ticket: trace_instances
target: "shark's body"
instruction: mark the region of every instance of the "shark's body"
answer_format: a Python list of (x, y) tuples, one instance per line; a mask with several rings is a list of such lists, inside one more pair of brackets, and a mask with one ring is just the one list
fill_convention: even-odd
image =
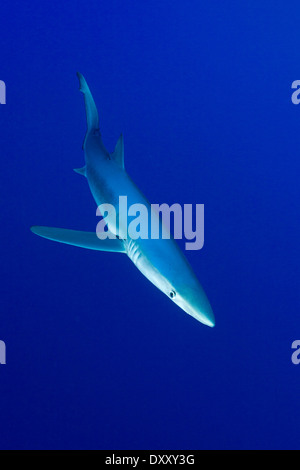
[[(110, 251), (126, 253), (140, 271), (158, 288), (162, 291), (186, 312), (201, 322), (212, 327), (215, 323), (214, 316), (209, 302), (190, 265), (176, 243), (172, 238), (166, 239), (161, 238), (155, 239), (131, 238), (128, 234), (128, 227), (121, 216), (119, 225), (115, 223), (116, 219), (108, 217), (104, 218), (109, 230), (117, 238), (101, 240), (97, 237), (96, 232), (82, 232), (71, 230), (47, 227), (35, 226), (30, 229), (35, 233), (43, 237), (60, 242), (101, 251)], [(114, 153), (110, 154), (104, 146), (99, 129), (99, 122), (98, 113), (92, 96), (84, 77), (78, 73), (80, 88), (84, 95), (87, 118), (87, 131), (83, 146), (85, 153), (85, 167), (74, 171), (86, 176), (91, 192), (98, 206), (102, 204), (110, 204), (115, 207), (118, 221), (119, 201), (119, 196), (127, 196), (128, 207), (138, 203), (146, 206), (150, 214), (151, 209), (148, 201), (130, 178), (124, 168), (124, 159), (123, 138), (121, 134)], [(159, 217), (152, 212), (152, 216)]]

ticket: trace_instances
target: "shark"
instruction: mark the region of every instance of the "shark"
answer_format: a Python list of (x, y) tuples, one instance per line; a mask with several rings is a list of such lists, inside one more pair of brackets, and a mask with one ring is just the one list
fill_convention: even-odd
[[(102, 239), (97, 233), (45, 226), (32, 226), (30, 231), (39, 236), (54, 241), (97, 251), (115, 252), (127, 255), (141, 273), (173, 302), (189, 315), (208, 327), (215, 327), (215, 319), (213, 311), (205, 292), (186, 257), (173, 237), (165, 238), (134, 238), (128, 235), (127, 218), (118, 217), (118, 222), (107, 213), (104, 219), (108, 232), (112, 235)], [(151, 210), (149, 202), (125, 170), (124, 161), (124, 141), (122, 133), (112, 153), (108, 152), (103, 143), (99, 125), (99, 117), (96, 105), (89, 87), (83, 75), (77, 72), (81, 91), (84, 97), (87, 127), (83, 145), (85, 164), (82, 168), (73, 169), (75, 172), (85, 177), (93, 197), (98, 207), (104, 204), (111, 204), (115, 209), (118, 216), (121, 209), (119, 203), (120, 197), (127, 195), (128, 204), (142, 204)]]

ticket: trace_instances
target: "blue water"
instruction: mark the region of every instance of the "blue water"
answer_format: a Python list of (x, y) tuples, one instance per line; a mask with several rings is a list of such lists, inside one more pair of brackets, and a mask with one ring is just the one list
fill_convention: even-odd
[[(266, 2), (154, 0), (150, 2), (111, 0), (30, 2), (2, 0), (0, 21), (1, 57), (0, 79), (6, 81), (7, 105), (0, 106), (1, 164), (0, 198), (2, 227), (1, 232), (0, 339), (6, 342), (8, 364), (0, 366), (1, 418), (0, 449), (166, 449), (299, 448), (299, 401), (300, 367), (291, 363), (291, 342), (300, 338), (299, 237), (300, 107), (291, 104), (291, 83), (300, 78), (300, 2)], [(37, 237), (28, 230), (33, 223), (94, 231), (97, 222), (96, 207), (85, 180), (71, 170), (84, 164), (81, 147), (86, 127), (83, 98), (78, 90), (77, 69), (86, 76), (98, 106), (103, 139), (109, 151), (113, 149), (120, 132), (124, 132), (126, 169), (152, 203), (205, 203), (205, 242), (203, 250), (186, 253), (212, 304), (216, 318), (216, 328), (209, 329), (185, 314), (144, 278), (125, 255), (95, 252), (58, 244)]]

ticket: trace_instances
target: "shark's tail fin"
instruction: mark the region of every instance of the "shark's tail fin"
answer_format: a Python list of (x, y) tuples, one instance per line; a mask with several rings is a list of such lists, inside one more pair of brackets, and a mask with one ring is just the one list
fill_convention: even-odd
[(81, 73), (77, 72), (77, 76), (79, 80), (80, 86), (80, 90), (84, 95), (85, 106), (86, 110), (87, 126), (87, 130), (84, 142), (82, 147), (84, 148), (87, 137), (90, 133), (95, 133), (99, 132), (99, 118), (97, 109), (94, 100), (87, 83), (85, 79)]

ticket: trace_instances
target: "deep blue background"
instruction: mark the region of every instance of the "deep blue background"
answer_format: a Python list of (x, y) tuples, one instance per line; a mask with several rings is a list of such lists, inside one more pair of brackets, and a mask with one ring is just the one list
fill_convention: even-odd
[[(0, 77), (7, 85), (7, 106), (0, 106), (1, 166), (0, 186), (1, 228), (0, 338), (7, 344), (7, 366), (0, 366), (0, 448), (204, 449), (217, 448), (300, 448), (299, 427), (300, 416), (299, 403), (300, 368), (291, 363), (291, 342), (300, 337), (299, 238), (300, 107), (291, 104), (291, 82), (300, 78), (300, 6), (298, 1), (205, 1), (154, 0), (150, 2), (112, 0), (8, 2), (1, 1), (1, 56)], [(202, 251), (186, 253), (207, 293), (216, 315), (216, 327), (210, 330), (182, 312), (144, 278), (125, 256), (94, 252), (41, 240), (28, 230), (34, 223), (94, 231), (98, 218), (86, 181), (71, 170), (84, 164), (81, 146), (86, 129), (83, 99), (78, 90), (77, 69), (86, 76), (98, 105), (104, 142), (111, 151), (121, 131), (125, 134), (125, 167), (151, 202), (205, 203), (205, 245)]]

